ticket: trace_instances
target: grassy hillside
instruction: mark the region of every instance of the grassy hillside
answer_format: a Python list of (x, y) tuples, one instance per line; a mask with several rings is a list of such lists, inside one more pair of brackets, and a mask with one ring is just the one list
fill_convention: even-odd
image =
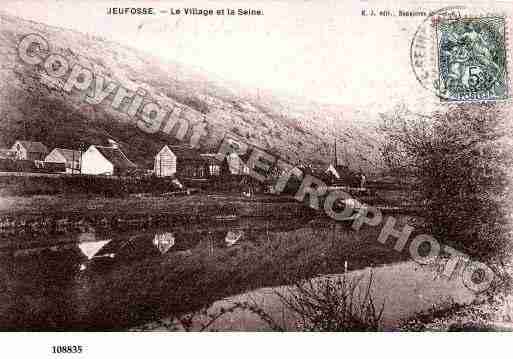
[(107, 101), (94, 107), (83, 102), (83, 94), (69, 94), (40, 82), (39, 76), (44, 70), (24, 65), (17, 56), (17, 45), (22, 37), (30, 33), (40, 34), (49, 41), (52, 52), (56, 52), (132, 90), (142, 87), (147, 90), (148, 96), (169, 107), (174, 103), (183, 104), (205, 115), (208, 134), (202, 144), (203, 150), (214, 150), (226, 131), (236, 132), (254, 143), (295, 163), (299, 161), (328, 162), (333, 159), (333, 143), (335, 136), (339, 141), (339, 157), (342, 162), (357, 170), (374, 171), (382, 167), (377, 148), (379, 140), (365, 113), (350, 109), (321, 105), (297, 99), (278, 97), (267, 93), (241, 89), (175, 63), (164, 62), (151, 55), (99, 37), (33, 22), (0, 13), (0, 147), (10, 146), (17, 139), (42, 140), (49, 148), (58, 147), (78, 148), (90, 144), (106, 144), (108, 138), (116, 139), (134, 162), (144, 166), (151, 166), (153, 157), (164, 143), (177, 143), (169, 136), (148, 134), (139, 130), (128, 116), (109, 107)]

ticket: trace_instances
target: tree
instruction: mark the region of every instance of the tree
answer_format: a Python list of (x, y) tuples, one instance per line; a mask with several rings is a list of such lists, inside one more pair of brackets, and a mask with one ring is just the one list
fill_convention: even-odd
[(449, 106), (445, 112), (436, 112), (429, 116), (414, 113), (404, 108), (398, 108), (391, 114), (382, 115), (383, 122), (380, 128), (385, 137), (383, 156), (393, 172), (409, 173), (416, 179), (419, 196), (418, 200), (424, 209), (425, 228), (438, 239), (464, 250), (467, 254), (481, 258), (488, 258), (506, 255), (510, 244), (510, 230), (507, 218), (510, 195), (508, 190), (509, 176), (512, 167), (511, 155), (511, 130), (507, 125), (504, 110), (497, 105), (491, 104)]

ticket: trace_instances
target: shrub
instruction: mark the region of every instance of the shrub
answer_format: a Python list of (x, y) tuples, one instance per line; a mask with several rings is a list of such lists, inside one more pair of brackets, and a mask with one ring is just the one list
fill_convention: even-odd
[(388, 164), (402, 173), (410, 173), (415, 177), (419, 196), (418, 200), (424, 209), (425, 229), (440, 240), (448, 242), (472, 256), (484, 259), (500, 257), (508, 252), (506, 247), (510, 244), (508, 222), (506, 216), (508, 209), (504, 207), (509, 203), (508, 176), (512, 163), (511, 158), (511, 140), (506, 124), (506, 117), (499, 105), (460, 105), (449, 107), (445, 112), (436, 112), (428, 116), (413, 113), (405, 109), (398, 109), (393, 114), (383, 115), (383, 124), (381, 128), (385, 136), (384, 156)]
[(384, 304), (379, 308), (377, 308), (372, 297), (371, 290), (373, 279), (371, 274), (368, 284), (364, 287), (360, 276), (350, 279), (346, 274), (333, 278), (311, 279), (296, 283), (294, 287), (285, 294), (277, 293), (285, 307), (298, 315), (300, 320), (300, 330), (309, 331), (378, 331), (381, 326), (381, 321), (384, 308)]

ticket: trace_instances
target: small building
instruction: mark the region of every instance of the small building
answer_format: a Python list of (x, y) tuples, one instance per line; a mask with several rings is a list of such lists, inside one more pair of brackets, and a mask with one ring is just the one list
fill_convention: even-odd
[(357, 173), (348, 168), (347, 166), (330, 164), (328, 165), (316, 164), (310, 165), (305, 166), (301, 169), (306, 173), (324, 181), (328, 184), (332, 185), (353, 186), (359, 186), (360, 177)]
[(177, 160), (176, 156), (170, 148), (166, 145), (158, 152), (154, 159), (154, 172), (156, 176), (161, 177), (172, 177), (176, 175)]
[(326, 172), (336, 179), (339, 180), (347, 179), (347, 176), (349, 176), (353, 174), (353, 172), (348, 166), (342, 165), (331, 164), (327, 167)]
[(81, 174), (102, 175), (110, 175), (123, 176), (131, 173), (137, 169), (136, 165), (128, 159), (126, 155), (117, 147), (109, 147), (92, 145), (81, 155)]
[(332, 176), (337, 179), (340, 179), (340, 175), (339, 172), (336, 167), (339, 167), (337, 166), (332, 165), (334, 164), (330, 164), (326, 170), (326, 172)]
[(154, 172), (157, 177), (166, 177), (175, 176), (183, 178), (206, 178), (208, 174), (208, 161), (198, 153), (199, 152), (192, 148), (184, 146), (171, 146), (165, 145), (154, 158)]
[(45, 162), (59, 163), (63, 163), (65, 166), (65, 173), (80, 173), (81, 152), (76, 150), (56, 148), (50, 152), (45, 158)]
[(211, 177), (215, 177), (220, 176), (221, 172), (221, 162), (216, 158), (217, 154), (215, 153), (207, 153), (199, 155), (206, 161), (207, 175)]
[[(365, 182), (364, 178), (363, 173), (359, 173), (350, 169), (348, 166), (342, 165), (336, 165), (335, 168), (338, 175), (335, 179), (334, 184), (350, 186), (351, 187), (361, 187)], [(362, 178), (363, 175), (363, 180)]]
[(0, 149), (0, 159), (16, 160), (16, 152), (10, 149)]
[(228, 165), (228, 167), (230, 174), (235, 175), (249, 175), (250, 171), (249, 167), (247, 166), (245, 161), (246, 161), (250, 158), (247, 155), (242, 158), (235, 152), (232, 152), (226, 156), (226, 160)]
[(333, 172), (334, 168), (332, 165), (328, 166), (327, 166), (323, 164), (308, 164), (304, 166), (303, 165), (302, 169), (306, 174), (311, 175), (320, 179), (324, 180), (330, 176), (333, 175), (336, 177), (338, 174), (335, 175)]
[[(223, 161), (219, 161), (217, 158), (217, 153), (211, 153), (201, 154), (200, 156), (204, 159), (209, 176), (214, 177), (224, 175), (249, 175), (250, 171), (248, 166), (246, 165), (245, 160), (247, 161), (249, 157), (242, 159), (237, 153), (233, 152), (227, 155)], [(222, 173), (224, 169), (224, 173)]]
[(25, 141), (19, 140), (14, 143), (14, 144), (10, 150), (15, 152), (15, 156), (17, 160), (43, 161), (45, 157), (48, 153), (48, 150), (46, 146), (40, 142)]

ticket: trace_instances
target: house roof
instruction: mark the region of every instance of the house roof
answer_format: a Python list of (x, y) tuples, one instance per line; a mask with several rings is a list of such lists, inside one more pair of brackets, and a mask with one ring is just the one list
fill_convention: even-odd
[(325, 173), (328, 171), (329, 167), (329, 165), (317, 164), (311, 164), (307, 166), (306, 166), (305, 170), (308, 172), (317, 173)]
[(334, 167), (340, 175), (343, 172), (351, 172), (351, 170), (347, 165), (343, 165), (337, 164), (339, 165), (333, 165)]
[(76, 150), (64, 149), (60, 148), (56, 148), (51, 152), (56, 151), (58, 151), (65, 159), (68, 162), (79, 161), (81, 156), (81, 152)]
[(127, 158), (125, 154), (118, 148), (112, 147), (94, 146), (104, 157), (116, 167), (122, 169), (127, 169), (136, 168), (137, 166)]
[(48, 149), (47, 148), (44, 144), (40, 142), (26, 141), (21, 140), (16, 142), (16, 143), (20, 143), (27, 151), (27, 152), (44, 153), (48, 153)]
[(178, 159), (183, 160), (204, 161), (206, 160), (200, 155), (198, 151), (192, 148), (184, 146), (167, 146), (177, 157)]
[(157, 153), (155, 157), (157, 157), (161, 155), (162, 153), (167, 152), (171, 153), (172, 152), (169, 148), (169, 146), (165, 145), (165, 147), (164, 145), (158, 153)]
[(215, 153), (203, 153), (205, 154), (200, 154), (201, 158), (206, 162), (211, 165), (219, 165), (223, 162), (217, 159), (217, 154)]

